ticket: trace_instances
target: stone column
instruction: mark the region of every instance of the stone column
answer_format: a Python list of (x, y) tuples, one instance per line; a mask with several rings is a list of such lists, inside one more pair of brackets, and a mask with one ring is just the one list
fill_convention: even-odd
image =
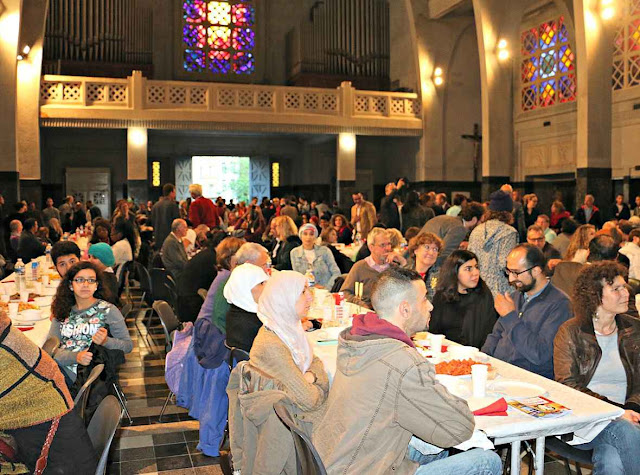
[[(513, 171), (515, 154), (513, 142), (513, 97), (520, 92), (513, 92), (513, 74), (517, 74), (519, 70), (518, 62), (512, 57), (518, 56), (520, 47), (520, 26), (526, 1), (520, 0), (509, 0), (508, 5), (502, 0), (473, 0), (473, 4), (479, 48), (481, 80), (482, 118), (482, 199), (486, 200), (491, 192), (495, 190), (502, 184), (509, 181)], [(497, 57), (497, 45), (500, 39), (506, 39), (511, 55), (510, 59), (500, 62)]]
[[(592, 0), (574, 0), (573, 5), (577, 66), (577, 82), (578, 86), (577, 109), (576, 193), (576, 207), (583, 203), (584, 195), (588, 193), (594, 195), (596, 204), (606, 213), (608, 206), (613, 200), (613, 187), (611, 179), (611, 156), (612, 112), (611, 99), (612, 44), (615, 33), (615, 17), (606, 21), (601, 18), (599, 10), (599, 2)], [(622, 8), (622, 1), (618, 7)]]
[(45, 24), (47, 12), (47, 0), (23, 0), (18, 50), (22, 55), (24, 59), (17, 62), (17, 102), (19, 106), (16, 112), (16, 125), (17, 129), (16, 144), (17, 159), (20, 176), (21, 197), (29, 201), (35, 201), (37, 206), (42, 206), (40, 140), (39, 110), (40, 88), (40, 78), (42, 66), (42, 50), (45, 31)]
[(16, 147), (16, 111), (17, 107), (16, 88), (16, 67), (20, 26), (20, 18), (21, 0), (2, 0), (0, 7), (0, 91), (0, 109), (4, 118), (0, 122), (0, 191), (6, 199), (5, 209), (9, 209), (12, 204), (19, 200), (19, 178)]
[(337, 148), (336, 152), (337, 162), (336, 199), (341, 207), (346, 207), (351, 205), (351, 195), (356, 189), (356, 148), (357, 142), (355, 134), (349, 133), (339, 133), (337, 140)]
[(147, 128), (137, 127), (129, 127), (127, 131), (127, 180), (128, 190), (127, 194), (129, 198), (133, 198), (136, 202), (147, 201), (149, 190), (147, 156), (148, 148), (147, 149), (148, 140)]

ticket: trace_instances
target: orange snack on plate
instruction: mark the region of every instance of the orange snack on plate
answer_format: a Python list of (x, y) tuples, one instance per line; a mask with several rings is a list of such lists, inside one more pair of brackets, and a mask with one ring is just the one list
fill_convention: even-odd
[(487, 365), (491, 371), (491, 365), (486, 363), (475, 361), (471, 359), (466, 359), (464, 360), (455, 360), (447, 361), (436, 364), (436, 374), (455, 376), (470, 375), (471, 373), (471, 366), (477, 364), (483, 364)]

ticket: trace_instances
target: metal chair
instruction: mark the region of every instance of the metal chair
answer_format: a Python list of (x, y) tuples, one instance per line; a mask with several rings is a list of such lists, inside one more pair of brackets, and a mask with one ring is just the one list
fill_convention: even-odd
[(122, 415), (122, 409), (116, 397), (110, 395), (105, 397), (96, 410), (87, 429), (88, 434), (95, 450), (100, 456), (99, 462), (95, 474), (98, 475), (104, 475), (106, 472), (106, 468), (109, 450)]
[(206, 300), (206, 299), (208, 292), (206, 289), (202, 288), (199, 288), (197, 292), (200, 297), (201, 297), (203, 301)]
[[(166, 341), (165, 349), (168, 353), (172, 349), (173, 343), (173, 332), (178, 329), (181, 325), (174, 312), (167, 302), (163, 301), (156, 301), (153, 305), (153, 309), (158, 315), (165, 335)], [(165, 401), (158, 419), (160, 423), (170, 399), (174, 396), (174, 393), (170, 391)]]
[(74, 403), (75, 407), (79, 415), (84, 421), (85, 415), (86, 406), (92, 385), (98, 378), (103, 371), (105, 366), (104, 364), (99, 364), (94, 367), (91, 371), (88, 378), (82, 386), (76, 395), (74, 399)]
[(286, 407), (281, 403), (274, 404), (274, 409), (278, 417), (290, 431), (293, 438), (296, 453), (297, 471), (297, 475), (326, 475), (326, 470), (322, 461), (317, 451), (313, 445), (310, 438), (302, 431), (298, 428)]
[(42, 347), (43, 350), (52, 357), (54, 356), (56, 352), (60, 345), (60, 339), (54, 336), (52, 336), (48, 338), (47, 339)]
[[(232, 475), (233, 471), (231, 465), (230, 450), (229, 425), (228, 418), (219, 447), (219, 453), (220, 467), (224, 475)], [(248, 361), (250, 357), (249, 353), (241, 349), (234, 347), (229, 347), (225, 341), (225, 347), (229, 349), (230, 353), (229, 354), (228, 364), (230, 371), (239, 363), (242, 361)]]
[(556, 437), (547, 437), (545, 441), (545, 449), (555, 453), (559, 456), (564, 463), (567, 475), (571, 475), (572, 473), (570, 466), (570, 462), (574, 462), (576, 469), (578, 475), (582, 474), (580, 464), (591, 466), (593, 451), (591, 450), (580, 450), (568, 444), (562, 440)]

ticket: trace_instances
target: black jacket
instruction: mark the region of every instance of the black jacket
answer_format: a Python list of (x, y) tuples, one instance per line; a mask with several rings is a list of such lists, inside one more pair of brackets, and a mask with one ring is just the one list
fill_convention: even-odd
[(302, 245), (300, 238), (296, 235), (293, 235), (288, 237), (285, 241), (281, 242), (276, 254), (275, 258), (272, 263), (274, 268), (278, 270), (292, 270), (291, 258), (290, 257), (290, 252), (295, 248)]
[(44, 254), (46, 247), (45, 245), (41, 243), (35, 235), (28, 231), (23, 231), (20, 237), (18, 248), (18, 257), (22, 258), (25, 264), (31, 261), (31, 260)]
[(231, 304), (226, 316), (226, 341), (228, 346), (239, 348), (249, 353), (254, 340), (259, 330), (262, 326), (262, 322), (258, 319), (257, 314), (249, 312), (233, 304)]
[(202, 298), (197, 294), (198, 290), (202, 288), (208, 290), (217, 274), (216, 259), (216, 253), (214, 249), (205, 248), (188, 261), (180, 277), (177, 282), (178, 302), (178, 316), (181, 322), (191, 321), (195, 321), (197, 317), (203, 302)]
[(614, 219), (619, 220), (628, 220), (631, 215), (629, 207), (627, 203), (622, 203), (622, 210), (618, 211), (618, 206), (614, 203), (610, 209), (610, 214)]
[(435, 334), (444, 334), (447, 339), (466, 345), (481, 348), (487, 337), (491, 333), (498, 318), (498, 315), (494, 308), (493, 295), (481, 278), (477, 287), (466, 294), (459, 294), (460, 298), (457, 302), (447, 302), (444, 298), (443, 292), (437, 291), (433, 300), (433, 309), (429, 326), (429, 331)]
[(381, 200), (380, 207), (380, 221), (388, 227), (386, 228), (393, 228), (400, 229), (400, 225), (399, 214), (397, 206), (395, 202), (393, 201), (397, 194), (398, 194), (398, 190), (394, 190), (393, 192), (388, 195), (384, 196)]

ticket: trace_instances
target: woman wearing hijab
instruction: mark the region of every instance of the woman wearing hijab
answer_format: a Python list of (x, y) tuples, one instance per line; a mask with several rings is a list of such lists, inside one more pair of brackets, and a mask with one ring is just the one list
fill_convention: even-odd
[(255, 337), (262, 324), (256, 315), (258, 308), (257, 302), (262, 292), (264, 283), (269, 278), (262, 268), (249, 263), (245, 263), (235, 268), (232, 273), (224, 288), (223, 295), (230, 305), (226, 315), (226, 342), (229, 347), (236, 347), (248, 352), (250, 351)]
[(294, 271), (304, 274), (310, 269), (314, 274), (316, 285), (320, 288), (324, 288), (331, 289), (335, 280), (341, 273), (330, 250), (326, 247), (315, 244), (318, 235), (318, 231), (314, 224), (309, 223), (301, 226), (299, 230), (299, 236), (302, 241), (302, 245), (293, 249), (290, 254), (292, 266)]
[(313, 296), (303, 275), (292, 271), (282, 271), (271, 277), (264, 287), (258, 306), (258, 317), (263, 325), (256, 337), (250, 355), (251, 365), (265, 373), (278, 382), (293, 404), (308, 415), (303, 419), (313, 423), (323, 415), (325, 402), (329, 389), (329, 382), (327, 374), (321, 361), (315, 357), (306, 337), (301, 320), (306, 317), (312, 302)]

